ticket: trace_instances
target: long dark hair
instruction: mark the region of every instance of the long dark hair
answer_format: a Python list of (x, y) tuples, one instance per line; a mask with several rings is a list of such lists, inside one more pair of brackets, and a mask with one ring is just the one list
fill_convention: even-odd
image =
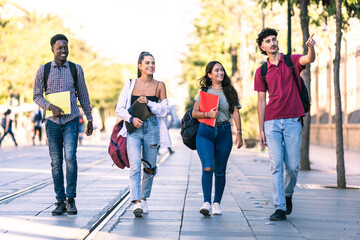
[[(138, 64), (141, 64), (143, 59), (144, 59), (145, 56), (150, 56), (154, 58), (153, 55), (148, 52), (144, 51), (140, 53), (138, 60)], [(138, 78), (142, 77), (141, 76), (141, 72), (139, 68), (138, 66), (137, 73)]]
[(229, 113), (233, 113), (235, 107), (239, 105), (239, 100), (237, 92), (233, 86), (230, 79), (227, 74), (224, 67), (223, 66), (220, 62), (216, 61), (212, 61), (207, 64), (205, 71), (205, 75), (198, 80), (200, 84), (201, 87), (210, 87), (212, 84), (211, 80), (208, 76), (208, 74), (212, 72), (213, 68), (216, 64), (220, 64), (222, 67), (224, 71), (224, 78), (221, 84), (223, 89), (223, 91), (229, 105)]

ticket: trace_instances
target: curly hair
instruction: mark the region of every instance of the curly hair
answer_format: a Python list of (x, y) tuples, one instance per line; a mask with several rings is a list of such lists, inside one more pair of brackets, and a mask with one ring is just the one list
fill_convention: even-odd
[(212, 84), (211, 80), (208, 76), (208, 74), (212, 72), (213, 69), (216, 64), (220, 64), (224, 71), (224, 78), (221, 84), (223, 89), (223, 91), (229, 105), (229, 111), (232, 115), (235, 107), (239, 105), (239, 98), (237, 92), (233, 86), (230, 79), (225, 70), (225, 69), (221, 63), (217, 61), (212, 61), (207, 64), (207, 65), (205, 69), (205, 75), (199, 79), (198, 80), (201, 87), (205, 87), (207, 88), (211, 86), (212, 86)]
[(271, 28), (264, 28), (258, 35), (258, 39), (257, 37), (256, 41), (262, 54), (267, 55), (267, 53), (261, 49), (261, 45), (263, 41), (263, 39), (269, 36), (272, 36), (273, 35), (277, 37), (277, 33), (278, 34), (276, 30)]

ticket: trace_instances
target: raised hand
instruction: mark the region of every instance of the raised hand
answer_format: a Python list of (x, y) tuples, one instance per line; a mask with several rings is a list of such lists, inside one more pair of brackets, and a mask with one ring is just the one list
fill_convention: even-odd
[(306, 42), (305, 45), (310, 48), (313, 48), (316, 44), (316, 42), (313, 38), (314, 34), (312, 34)]

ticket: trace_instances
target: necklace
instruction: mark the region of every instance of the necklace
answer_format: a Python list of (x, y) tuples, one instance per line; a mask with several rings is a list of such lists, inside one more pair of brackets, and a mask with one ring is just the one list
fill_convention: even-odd
[(223, 87), (216, 88), (212, 86), (210, 87), (214, 90), (221, 90), (222, 88)]

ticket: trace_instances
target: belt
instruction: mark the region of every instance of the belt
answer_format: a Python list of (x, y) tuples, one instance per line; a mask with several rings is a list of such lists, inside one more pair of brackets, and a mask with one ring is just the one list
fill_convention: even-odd
[(216, 121), (215, 126), (219, 126), (230, 123), (230, 121), (228, 120), (226, 121), (221, 122), (217, 122)]

